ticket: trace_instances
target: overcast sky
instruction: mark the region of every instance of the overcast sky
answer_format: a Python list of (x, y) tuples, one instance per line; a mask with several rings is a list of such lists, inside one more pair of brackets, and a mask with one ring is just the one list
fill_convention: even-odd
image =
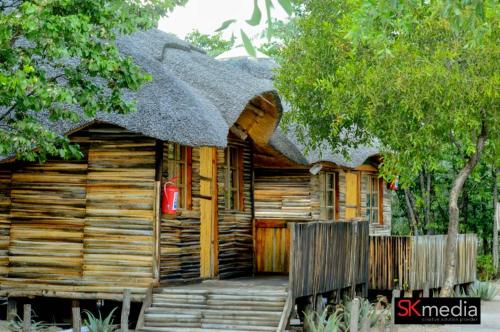
[[(239, 21), (233, 25), (224, 33), (228, 38), (233, 31), (235, 36), (239, 37), (240, 28), (243, 28), (246, 33), (253, 37), (257, 37), (260, 31), (263, 31), (265, 27), (265, 13), (264, 0), (259, 0), (260, 5), (263, 15), (262, 24), (255, 28), (247, 25), (244, 21), (251, 17), (253, 9), (253, 0), (188, 0), (186, 7), (178, 7), (168, 17), (161, 20), (159, 24), (159, 29), (173, 33), (182, 38), (194, 29), (206, 34), (212, 34), (225, 21), (229, 19), (235, 19)], [(275, 0), (276, 6), (273, 12), (273, 17), (280, 19), (284, 19), (288, 16)]]

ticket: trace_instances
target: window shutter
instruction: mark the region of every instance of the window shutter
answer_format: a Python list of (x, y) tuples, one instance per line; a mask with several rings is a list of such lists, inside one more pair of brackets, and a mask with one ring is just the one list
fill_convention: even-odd
[(339, 173), (337, 172), (333, 173), (335, 174), (334, 181), (335, 179), (335, 220), (339, 220), (340, 218), (340, 206), (339, 201), (340, 203), (340, 199), (339, 182), (340, 184)]
[(186, 209), (188, 210), (192, 210), (192, 149), (191, 147), (187, 147), (185, 148), (186, 158), (186, 178), (185, 180), (186, 182), (185, 186), (186, 190)]
[(237, 149), (238, 153), (238, 178), (239, 182), (238, 187), (239, 193), (238, 191), (239, 201), (239, 211), (243, 211), (245, 207), (244, 204), (245, 199), (244, 180), (244, 152), (243, 148), (240, 147)]
[(378, 201), (379, 207), (379, 224), (383, 225), (384, 224), (383, 215), (383, 210), (384, 192), (384, 182), (382, 178), (380, 178), (379, 181), (379, 190), (378, 188), (379, 194), (379, 203)]
[(326, 191), (325, 193), (326, 185), (326, 176), (324, 172), (320, 172), (318, 175), (319, 181), (319, 189), (320, 209), (320, 218), (322, 219), (326, 219)]

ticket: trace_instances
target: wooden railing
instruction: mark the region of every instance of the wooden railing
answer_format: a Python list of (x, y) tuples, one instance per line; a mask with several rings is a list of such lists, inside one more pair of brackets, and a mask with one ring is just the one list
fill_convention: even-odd
[(345, 222), (321, 222), (289, 223), (290, 233), (290, 285), (289, 290), (294, 298), (313, 295), (355, 286), (362, 285), (366, 290), (368, 279), (368, 263), (369, 229), (368, 222), (355, 221)]
[[(438, 288), (443, 285), (445, 273), (445, 254), (447, 235), (424, 235), (422, 236), (376, 236), (370, 237), (369, 280), (370, 289), (386, 290), (393, 289), (398, 286), (410, 290), (422, 290), (426, 288)], [(458, 284), (473, 282), (476, 278), (477, 238), (475, 234), (459, 234), (457, 242), (457, 257), (456, 276)]]

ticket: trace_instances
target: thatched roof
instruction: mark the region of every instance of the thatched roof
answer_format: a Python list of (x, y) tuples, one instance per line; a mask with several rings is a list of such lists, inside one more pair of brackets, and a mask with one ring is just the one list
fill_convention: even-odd
[[(344, 157), (341, 153), (334, 153), (327, 143), (323, 144), (321, 149), (307, 149), (305, 145), (299, 142), (293, 129), (288, 128), (286, 134), (281, 130), (278, 127), (273, 134), (268, 144), (281, 154), (296, 163), (304, 165), (320, 162), (331, 162), (337, 165), (350, 168), (354, 168), (364, 163), (368, 158), (378, 155), (380, 151), (376, 144), (359, 146), (356, 148), (347, 148), (349, 158)], [(247, 57), (239, 57), (231, 59), (221, 59), (221, 61), (248, 72), (257, 79), (264, 79), (272, 82), (274, 76), (272, 71), (279, 66), (271, 59), (255, 59)], [(284, 113), (288, 110), (290, 106), (285, 101), (283, 105)]]
[(262, 94), (272, 92), (276, 97), (274, 101), (279, 115), (281, 114), (281, 105), (270, 80), (257, 79), (246, 71), (216, 60), (208, 56), (202, 51), (170, 34), (154, 29), (121, 38), (116, 42), (121, 53), (133, 57), (136, 63), (153, 77), (152, 81), (143, 85), (138, 92), (126, 92), (125, 99), (137, 101), (137, 112), (125, 115), (100, 112), (93, 118), (85, 118), (78, 123), (62, 121), (55, 124), (42, 117), (42, 121), (62, 135), (89, 124), (98, 121), (114, 124), (144, 135), (166, 141), (171, 141), (190, 146), (226, 146), (229, 129), (236, 121), (251, 99)]

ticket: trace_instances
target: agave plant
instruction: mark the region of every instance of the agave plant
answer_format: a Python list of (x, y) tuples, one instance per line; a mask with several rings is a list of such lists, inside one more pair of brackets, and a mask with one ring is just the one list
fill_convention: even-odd
[[(390, 306), (388, 303), (386, 298), (382, 296), (377, 296), (377, 304), (371, 303), (366, 299), (359, 298), (359, 313), (358, 326), (362, 326), (366, 320), (368, 322), (370, 327), (374, 327), (377, 323), (380, 316), (384, 319), (384, 325), (390, 318), (391, 311), (390, 310)], [(342, 302), (339, 306), (339, 309), (342, 314), (344, 325), (346, 328), (349, 326), (351, 317), (352, 299), (345, 297)]]
[(89, 332), (112, 332), (117, 330), (117, 326), (113, 324), (113, 314), (116, 309), (116, 307), (103, 319), (100, 310), (98, 317), (97, 317), (88, 310), (84, 310), (84, 314), (86, 315), (86, 319), (84, 321), (84, 325), (88, 328)]
[(338, 311), (330, 313), (329, 307), (326, 307), (321, 314), (317, 314), (319, 313), (311, 310), (304, 313), (304, 332), (336, 332), (341, 331), (342, 321), (342, 314)]
[(490, 282), (481, 282), (477, 281), (468, 287), (468, 295), (471, 297), (478, 297), (485, 301), (489, 301), (493, 299), (498, 295), (500, 294), (497, 288), (496, 289), (496, 285)]
[[(23, 319), (17, 315), (16, 314), (15, 319), (9, 321), (8, 328), (11, 331), (15, 332), (19, 332), (23, 331)], [(42, 321), (36, 321), (32, 319), (31, 324), (31, 331), (42, 331), (47, 329), (51, 326), (50, 325)], [(32, 317), (36, 317), (35, 313)]]

